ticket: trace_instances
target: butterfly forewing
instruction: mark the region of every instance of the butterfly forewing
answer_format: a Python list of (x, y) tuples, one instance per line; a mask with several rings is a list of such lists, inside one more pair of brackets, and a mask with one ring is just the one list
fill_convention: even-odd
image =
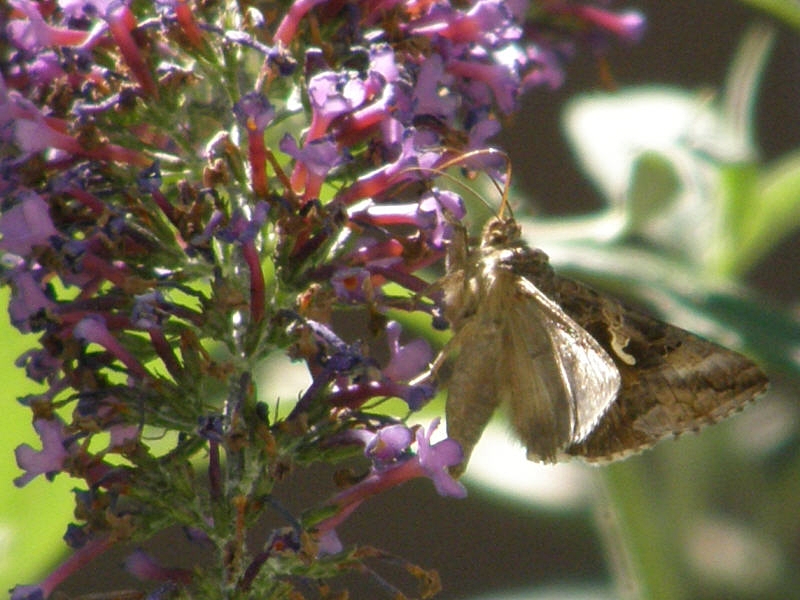
[(501, 332), (498, 328), (480, 327), (477, 320), (467, 320), (459, 333), (465, 340), (470, 339), (473, 346), (471, 350), (465, 352), (463, 345), (453, 364), (452, 375), (448, 384), (448, 397), (446, 405), (446, 421), (448, 436), (458, 441), (463, 449), (464, 457), (460, 469), (453, 469), (454, 474), (464, 470), (472, 451), (494, 411), (501, 401), (501, 396), (495, 370), (499, 358), (496, 354), (501, 346)]
[(507, 342), (502, 364), (497, 367), (499, 375), (510, 390), (508, 397), (511, 409), (513, 427), (526, 447), (529, 460), (554, 462), (566, 447), (584, 439), (614, 400), (620, 385), (619, 373), (612, 360), (598, 343), (527, 279), (517, 277), (515, 293), (518, 297), (509, 308), (507, 318)]

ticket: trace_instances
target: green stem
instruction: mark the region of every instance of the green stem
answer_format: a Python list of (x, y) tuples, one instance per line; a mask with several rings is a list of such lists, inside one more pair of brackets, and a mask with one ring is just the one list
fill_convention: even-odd
[(664, 512), (665, 503), (658, 492), (659, 487), (653, 478), (647, 462), (639, 459), (633, 459), (622, 463), (614, 464), (604, 468), (598, 478), (600, 482), (597, 504), (597, 515), (600, 532), (606, 546), (620, 597), (647, 600), (680, 600), (689, 597), (689, 590), (679, 569), (680, 544), (677, 538), (681, 531), (680, 523), (675, 522), (672, 515)]

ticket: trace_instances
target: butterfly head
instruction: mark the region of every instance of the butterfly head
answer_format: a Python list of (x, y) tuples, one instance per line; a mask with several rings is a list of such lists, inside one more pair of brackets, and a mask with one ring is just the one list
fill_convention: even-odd
[(521, 234), (521, 228), (517, 222), (512, 218), (495, 217), (488, 221), (484, 227), (482, 235), (482, 246), (492, 248), (505, 248), (513, 245), (520, 240)]

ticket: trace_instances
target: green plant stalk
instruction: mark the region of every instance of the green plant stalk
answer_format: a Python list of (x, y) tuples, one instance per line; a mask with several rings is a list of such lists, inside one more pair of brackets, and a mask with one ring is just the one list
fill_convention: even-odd
[(665, 514), (663, 498), (659, 498), (658, 489), (662, 486), (654, 485), (648, 463), (638, 456), (627, 461), (610, 465), (598, 472), (598, 496), (596, 504), (600, 535), (607, 550), (620, 597), (642, 600), (677, 600), (688, 599), (690, 591), (681, 572), (677, 558), (680, 554), (675, 521), (672, 514)]

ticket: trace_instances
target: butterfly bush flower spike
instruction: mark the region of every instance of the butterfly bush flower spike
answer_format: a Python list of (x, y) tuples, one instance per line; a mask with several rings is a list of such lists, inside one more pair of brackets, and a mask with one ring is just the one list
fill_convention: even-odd
[[(124, 562), (131, 575), (163, 585), (152, 597), (294, 598), (346, 570), (372, 573), (363, 560), (386, 555), (337, 534), (338, 527), (366, 500), (414, 478), (427, 478), (439, 495), (460, 499), (467, 491), (452, 475), (465, 454), (453, 439), (432, 440), (439, 419), (424, 428), (415, 414), (436, 394), (436, 382), (427, 376), (435, 354), (419, 330), (399, 325), (413, 312), (441, 329), (442, 301), (427, 269), (441, 265), (467, 215), (463, 198), (443, 185), (442, 171), (483, 172), (502, 181), (504, 168), (490, 142), (528, 89), (562, 81), (566, 58), (583, 47), (598, 52), (612, 39), (634, 40), (642, 22), (632, 13), (614, 11), (607, 2), (448, 2), (295, 0), (263, 7), (232, 2), (91, 0), (10, 1), (0, 9), (6, 44), (0, 64), (0, 275), (10, 291), (9, 320), (20, 332), (36, 334), (37, 343), (16, 362), (40, 388), (19, 400), (18, 410), (30, 410), (40, 446), (18, 445), (16, 486), (23, 487), (39, 476), (75, 478), (75, 522), (64, 526), (74, 554), (38, 583), (15, 587), (13, 599), (50, 597), (64, 580), (116, 545), (135, 548), (169, 525), (180, 525), (209, 552), (208, 567), (158, 563), (138, 549)], [(320, 484), (316, 501), (303, 510), (282, 506), (293, 471), (324, 462), (342, 489)], [(298, 396), (277, 398), (272, 389), (284, 373), (260, 377), (259, 364), (278, 353), (305, 364), (312, 381)], [(255, 525), (266, 512), (282, 524), (259, 540)], [(431, 596), (433, 572), (410, 567)], [(360, 322), (356, 339), (342, 316)], [(347, 458), (355, 470), (335, 470)]]

